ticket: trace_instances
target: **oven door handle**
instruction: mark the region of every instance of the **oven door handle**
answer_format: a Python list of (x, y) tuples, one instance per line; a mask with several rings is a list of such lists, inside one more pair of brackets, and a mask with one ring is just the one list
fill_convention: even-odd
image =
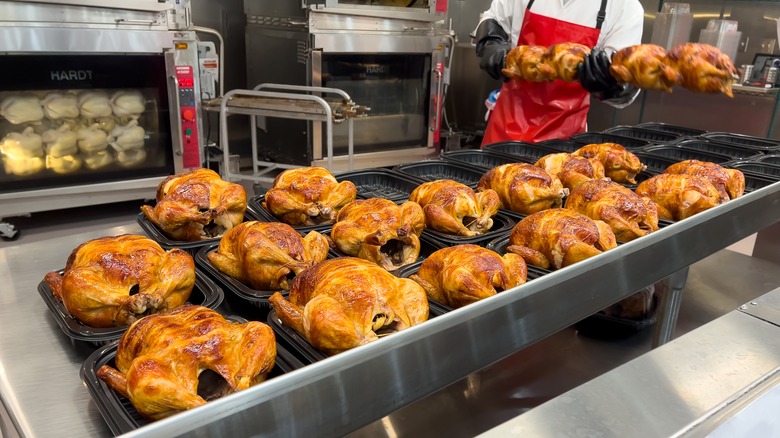
[(117, 25), (136, 25), (155, 26), (159, 24), (156, 20), (142, 20), (130, 19), (118, 18), (114, 20)]
[(443, 73), (437, 68), (433, 70), (433, 72), (436, 79), (436, 98), (435, 102), (436, 106), (434, 114), (435, 116), (432, 124), (431, 125), (430, 130), (436, 132), (439, 128), (440, 124), (440, 120), (442, 108), (443, 88)]

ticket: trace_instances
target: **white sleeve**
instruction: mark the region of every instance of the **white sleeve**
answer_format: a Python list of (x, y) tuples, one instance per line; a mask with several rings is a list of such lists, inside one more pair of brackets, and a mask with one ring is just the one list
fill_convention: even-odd
[(488, 19), (492, 19), (499, 23), (508, 36), (512, 37), (512, 24), (514, 13), (516, 3), (520, 3), (520, 0), (493, 0), (489, 9), (481, 15), (479, 22), (472, 33), (472, 36), (476, 34), (476, 30), (481, 22)]
[(644, 9), (638, 0), (629, 0), (624, 2), (623, 8), (616, 8), (617, 15), (609, 20), (609, 28), (603, 29), (599, 46), (610, 53), (612, 53), (623, 48), (634, 45), (641, 44), (644, 21)]

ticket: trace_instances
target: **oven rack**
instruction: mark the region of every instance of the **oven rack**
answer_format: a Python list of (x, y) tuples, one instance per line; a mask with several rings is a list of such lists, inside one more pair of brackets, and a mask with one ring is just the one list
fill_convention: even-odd
[[(274, 170), (301, 167), (296, 165), (275, 163), (259, 159), (257, 139), (257, 117), (273, 117), (324, 122), (327, 146), (327, 169), (333, 173), (333, 124), (348, 122), (348, 170), (353, 170), (354, 150), (353, 119), (366, 116), (370, 108), (355, 103), (347, 93), (336, 88), (264, 83), (250, 89), (236, 89), (229, 91), (223, 96), (203, 103), (203, 110), (220, 113), (220, 148), (223, 154), (223, 167), (221, 177), (227, 181), (247, 180), (270, 183), (274, 181)], [(252, 175), (231, 170), (229, 165), (230, 153), (227, 117), (234, 114), (250, 115), (251, 129)]]

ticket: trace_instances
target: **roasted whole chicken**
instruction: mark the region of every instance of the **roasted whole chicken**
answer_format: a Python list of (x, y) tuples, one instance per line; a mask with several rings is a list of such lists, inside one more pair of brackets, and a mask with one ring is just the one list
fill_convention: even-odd
[(575, 188), (584, 182), (596, 179), (605, 179), (605, 172), (603, 164), (597, 158), (589, 158), (581, 157), (568, 153), (557, 153), (547, 155), (539, 159), (534, 165), (543, 169), (549, 174), (560, 179), (564, 187), (570, 190)]
[(609, 225), (599, 220), (593, 220), (571, 209), (554, 208), (529, 215), (518, 222), (511, 232), (507, 251), (522, 256), (527, 263), (546, 269), (559, 269), (602, 253), (617, 246), (615, 235)]
[(304, 271), (293, 280), (288, 301), (278, 292), (271, 296), (270, 300), (281, 321), (301, 334), (316, 348), (331, 355), (377, 340), (380, 336), (405, 329), (426, 321), (430, 313), (426, 294), (422, 287), (410, 279), (396, 277), (374, 263), (353, 257), (340, 257), (327, 260)]
[(682, 77), (675, 65), (671, 64), (663, 47), (652, 44), (643, 44), (626, 47), (613, 54), (610, 70), (611, 75), (620, 83), (627, 83), (641, 89), (671, 92), (673, 86), (680, 84)]
[(715, 186), (720, 194), (722, 202), (742, 196), (745, 189), (745, 181), (744, 174), (740, 171), (736, 169), (726, 169), (719, 165), (714, 163), (695, 160), (686, 160), (669, 166), (664, 173), (669, 173), (691, 175), (703, 177)]
[(315, 231), (311, 231), (304, 238), (290, 226), (282, 223), (249, 221), (240, 224), (225, 233), (220, 242), (217, 251), (208, 254), (209, 261), (222, 272), (257, 290), (267, 291), (272, 290), (289, 290), (290, 282), (294, 276), (317, 263), (326, 259), (329, 248), (327, 238)]
[(592, 50), (588, 47), (581, 44), (566, 42), (568, 43), (560, 43), (549, 47), (548, 51), (550, 56), (548, 61), (556, 71), (557, 80), (558, 79), (568, 82), (578, 81), (578, 66), (583, 62), (585, 58)]
[(721, 92), (733, 98), (732, 85), (737, 72), (731, 59), (717, 48), (707, 44), (699, 43), (686, 43), (675, 46), (667, 52), (669, 61), (681, 75), (681, 86), (693, 91), (714, 93)]
[(639, 184), (635, 190), (638, 195), (652, 199), (657, 204), (659, 218), (677, 221), (689, 217), (720, 204), (724, 201), (717, 188), (704, 177), (691, 175), (664, 173), (650, 178)]
[(62, 302), (69, 313), (84, 324), (93, 327), (126, 326), (147, 315), (162, 312), (183, 305), (189, 297), (195, 283), (195, 268), (193, 258), (181, 249), (164, 250), (155, 242), (147, 237), (136, 235), (121, 235), (114, 237), (104, 237), (85, 242), (72, 251), (68, 259), (64, 272), (49, 272), (44, 279), (55, 296)]
[(222, 180), (218, 174), (210, 169), (201, 168), (168, 177), (162, 181), (158, 187), (155, 207), (145, 205), (140, 208), (144, 215), (170, 238), (185, 241), (194, 241), (218, 237), (243, 221), (247, 203), (245, 190), (241, 185)]
[(642, 198), (631, 190), (615, 182), (599, 180), (592, 180), (583, 183), (571, 192), (566, 201), (565, 208), (574, 210), (595, 220), (601, 220), (610, 226), (618, 241), (627, 242), (652, 232), (658, 230), (658, 213), (656, 204), (648, 198)]
[(373, 262), (388, 270), (393, 270), (416, 261), (420, 251), (420, 236), (425, 226), (425, 216), (419, 204), (408, 201), (400, 205), (382, 198), (371, 198), (364, 200), (355, 200), (341, 209), (331, 231), (331, 238), (339, 250), (346, 254)]
[(513, 48), (507, 55), (505, 63), (506, 67), (502, 70), (502, 74), (511, 79), (523, 79), (534, 82), (542, 82), (553, 81), (558, 77), (555, 68), (548, 61), (549, 56), (547, 47), (534, 45), (521, 45)]
[(483, 175), (478, 184), (478, 190), (485, 190), (492, 189), (497, 193), (501, 201), (502, 207), (519, 213), (528, 214), (554, 207), (561, 206), (562, 200), (568, 193), (558, 178), (549, 174), (542, 168), (526, 163), (508, 163), (491, 169)]
[(483, 234), (491, 229), (493, 224), (491, 217), (497, 213), (501, 205), (498, 195), (494, 190), (488, 189), (476, 193), (469, 187), (461, 183), (451, 180), (438, 180), (421, 184), (410, 194), (409, 201), (418, 203), (423, 209), (427, 227), (440, 232), (462, 236), (473, 236)]
[(622, 145), (615, 143), (600, 143), (598, 144), (588, 144), (573, 152), (573, 155), (589, 158), (594, 158), (598, 160), (603, 164), (606, 176), (612, 180), (619, 183), (628, 183), (635, 184), (637, 174), (646, 169), (646, 165), (642, 164), (637, 156), (624, 148)]
[[(276, 356), (276, 342), (272, 329), (263, 323), (255, 321), (240, 323), (228, 321), (217, 312), (202, 306), (185, 305), (171, 311), (150, 316), (139, 320), (129, 327), (118, 343), (114, 367), (104, 365), (96, 371), (97, 376), (111, 388), (129, 400), (140, 414), (146, 418), (156, 420), (205, 404), (207, 400), (243, 390), (262, 382), (274, 367)], [(209, 370), (223, 378), (221, 387), (204, 389), (207, 385), (199, 381), (200, 373)], [(201, 396), (205, 391), (214, 393)]]
[(491, 250), (473, 244), (462, 244), (438, 250), (425, 259), (416, 274), (410, 277), (424, 288), (429, 298), (454, 308), (458, 308), (471, 303), (494, 295), (498, 292), (506, 290), (525, 283), (527, 276), (527, 265), (523, 258), (517, 254), (507, 253), (503, 257)]
[(320, 167), (307, 167), (286, 170), (278, 175), (275, 179), (273, 188), (268, 191), (265, 196), (264, 206), (275, 216), (285, 223), (296, 226), (323, 224), (333, 223), (340, 209), (356, 198), (357, 189), (351, 181), (338, 182), (335, 178), (327, 169)]

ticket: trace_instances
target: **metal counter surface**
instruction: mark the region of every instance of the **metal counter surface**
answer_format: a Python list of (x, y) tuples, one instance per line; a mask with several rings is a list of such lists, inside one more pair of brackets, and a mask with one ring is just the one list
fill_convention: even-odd
[(127, 225), (0, 249), (0, 382), (0, 401), (7, 408), (17, 430), (24, 437), (90, 437), (113, 436), (79, 377), (80, 366), (97, 347), (84, 342), (73, 342), (61, 331), (36, 288), (47, 272), (63, 268), (71, 251), (77, 246), (87, 240), (108, 235), (116, 235), (128, 233), (143, 234), (139, 226), (129, 221)]

